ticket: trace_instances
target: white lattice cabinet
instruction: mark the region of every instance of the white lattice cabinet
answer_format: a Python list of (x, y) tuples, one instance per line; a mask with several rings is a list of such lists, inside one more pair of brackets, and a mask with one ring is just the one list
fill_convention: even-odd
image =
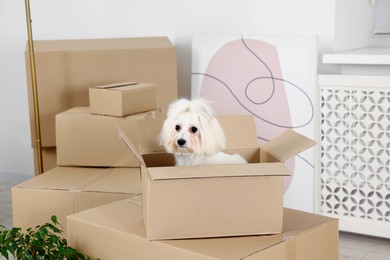
[(321, 168), (320, 175), (320, 213), (339, 218), (340, 222), (340, 230), (390, 238), (390, 77), (382, 76), (323, 75), (319, 75), (320, 93), (320, 146), (321, 150), (320, 155)]

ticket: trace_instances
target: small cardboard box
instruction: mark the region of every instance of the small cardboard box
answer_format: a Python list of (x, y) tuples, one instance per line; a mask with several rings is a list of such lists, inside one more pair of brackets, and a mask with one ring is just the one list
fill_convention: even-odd
[(165, 153), (156, 141), (164, 119), (144, 120), (139, 121), (139, 143), (138, 148), (120, 131), (121, 138), (141, 163), (142, 185), (142, 199), (144, 222), (147, 236), (149, 240), (188, 238), (232, 236), (268, 234), (278, 233), (282, 232), (284, 177), (290, 174), (284, 165), (283, 161), (312, 146), (315, 142), (293, 131), (287, 131), (282, 135), (259, 148), (253, 116), (223, 116), (217, 118), (225, 132), (227, 143), (227, 153), (239, 153), (246, 158), (249, 164), (190, 166), (174, 166), (173, 155)]
[[(56, 147), (55, 124), (55, 115), (73, 107), (88, 106), (89, 101), (88, 90), (90, 86), (108, 84), (115, 82), (125, 82), (130, 81), (156, 83), (156, 103), (158, 108), (162, 109), (164, 114), (169, 104), (177, 98), (177, 71), (176, 48), (167, 37), (142, 37), (138, 38), (77, 39), (67, 40), (34, 40), (34, 55), (35, 59), (41, 129), (41, 147)], [(36, 139), (35, 120), (30, 65), (29, 58), (28, 45), (25, 52), (31, 132), (31, 144), (36, 147)]]
[(69, 245), (89, 256), (101, 259), (117, 260), (130, 259), (144, 260), (201, 259), (237, 259), (278, 260), (338, 260), (338, 223), (337, 219), (284, 208), (283, 215), (283, 230), (281, 234), (262, 236), (254, 236), (196, 239), (148, 241), (143, 224), (141, 204), (131, 199), (116, 202), (74, 214), (67, 217), (68, 227), (68, 241)]
[(49, 222), (52, 215), (56, 215), (65, 232), (66, 232), (66, 216), (80, 211), (115, 201), (125, 199), (140, 194), (141, 190), (139, 168), (99, 168), (67, 167), (57, 167), (40, 175), (19, 184), (12, 188), (13, 225), (25, 229)]
[(91, 113), (105, 115), (118, 116), (120, 117), (139, 113), (156, 109), (156, 93), (155, 84), (147, 83), (123, 82), (125, 83), (117, 83), (106, 85), (90, 87), (89, 90), (89, 101)]
[(118, 117), (95, 115), (89, 112), (89, 108), (74, 108), (61, 113), (56, 116), (57, 155), (57, 165), (62, 166), (81, 166), (104, 167), (139, 167), (139, 162), (134, 156), (130, 156), (126, 148), (118, 138), (117, 131), (117, 126), (121, 127), (133, 142), (137, 143), (137, 120), (155, 116), (155, 111), (151, 111), (125, 117)]

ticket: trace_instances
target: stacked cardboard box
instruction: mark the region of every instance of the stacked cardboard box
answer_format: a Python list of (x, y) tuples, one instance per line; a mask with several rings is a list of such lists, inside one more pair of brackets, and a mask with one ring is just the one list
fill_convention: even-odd
[[(14, 224), (23, 228), (33, 227), (47, 221), (51, 215), (56, 215), (61, 223), (65, 223), (65, 217), (70, 214), (106, 203), (136, 195), (140, 193), (140, 172), (138, 160), (130, 155), (118, 136), (118, 126), (129, 135), (135, 143), (138, 139), (138, 120), (156, 116), (155, 84), (121, 83), (119, 84), (111, 84), (109, 88), (91, 87), (91, 103), (95, 104), (94, 99), (98, 98), (101, 103), (99, 109), (102, 114), (91, 113), (89, 107), (76, 107), (63, 112), (56, 115), (56, 127), (57, 161), (58, 167), (50, 170), (43, 174), (16, 186), (12, 188), (13, 204), (13, 216)], [(113, 106), (120, 104), (119, 109), (123, 112), (121, 117), (115, 116), (108, 116)], [(132, 102), (135, 95), (142, 99), (147, 106), (139, 106), (137, 102)], [(119, 93), (120, 100), (114, 99), (105, 91)], [(96, 89), (104, 92), (102, 97), (96, 94)], [(127, 169), (118, 167), (134, 167)]]
[[(176, 50), (165, 36), (146, 38), (55, 41), (35, 41), (35, 50), (43, 151), (44, 167), (45, 173), (35, 177), (12, 188), (13, 217), (14, 225), (24, 228), (33, 227), (50, 220), (50, 215), (57, 215), (60, 223), (66, 228), (65, 216), (79, 211), (136, 195), (140, 193), (140, 173), (139, 162), (130, 155), (118, 137), (117, 127), (121, 127), (133, 141), (137, 143), (137, 120), (149, 117), (155, 117), (158, 113), (156, 108), (166, 109), (167, 105), (177, 97)], [(34, 120), (32, 105), (31, 81), (29, 85), (30, 119)], [(35, 125), (31, 124), (32, 145), (35, 146)], [(26, 55), (28, 74), (29, 70), (29, 55)], [(93, 107), (87, 107), (90, 100)], [(89, 101), (89, 90), (92, 96)], [(117, 114), (118, 108), (123, 110)], [(153, 83), (138, 83), (144, 81)], [(111, 84), (118, 81), (122, 83)]]
[(139, 167), (139, 162), (132, 156), (127, 151), (118, 137), (118, 127), (121, 127), (130, 137), (132, 141), (137, 142), (138, 138), (137, 127), (137, 120), (149, 117), (155, 117), (156, 110), (123, 117), (108, 116), (92, 114), (87, 107), (76, 107), (63, 112), (56, 115), (57, 156), (57, 164), (60, 166), (78, 166), (101, 167)]
[(12, 187), (12, 197), (13, 225), (25, 229), (49, 222), (52, 215), (56, 215), (60, 224), (62, 225), (66, 237), (66, 216), (90, 208), (131, 197), (140, 194), (140, 177), (138, 168), (112, 168), (70, 167), (55, 167), (45, 173)]
[[(67, 219), (66, 227), (69, 244), (84, 253), (102, 259), (321, 259), (337, 259), (337, 246), (338, 236), (336, 220), (298, 211), (283, 209), (283, 177), (289, 174), (283, 161), (312, 146), (314, 142), (290, 130), (259, 148), (253, 117), (247, 116), (232, 116), (218, 117), (228, 140), (227, 153), (240, 153), (249, 164), (175, 167), (172, 155), (165, 152), (156, 142), (164, 118), (156, 118), (156, 108), (160, 108), (164, 114), (168, 104), (176, 97), (177, 89), (162, 89), (157, 81), (132, 78), (136, 81), (122, 83), (102, 82), (90, 85), (90, 108), (72, 106), (57, 112), (55, 140), (52, 144), (48, 138), (46, 144), (57, 145), (57, 168), (13, 188), (14, 218), (15, 224), (24, 227), (40, 224), (43, 215), (48, 219), (52, 213), (60, 216), (60, 220)], [(162, 51), (142, 41), (147, 50), (140, 52), (142, 57)], [(37, 207), (33, 203), (40, 198), (45, 198), (43, 203)], [(142, 189), (142, 199), (134, 198)], [(143, 68), (143, 73), (150, 75), (148, 68)], [(153, 82), (148, 84), (139, 82)]]
[(283, 221), (283, 232), (279, 234), (263, 236), (243, 236), (214, 238), (149, 241), (146, 237), (146, 233), (143, 223), (143, 217), (141, 203), (136, 198), (116, 202), (68, 216), (68, 239), (69, 245), (88, 255), (104, 260), (121, 260), (125, 259), (150, 260), (156, 259), (160, 260), (183, 259), (242, 259), (273, 260), (338, 260), (338, 220), (322, 216), (284, 208)]
[[(82, 106), (89, 106), (88, 87), (120, 82), (134, 81), (139, 82), (150, 82), (156, 84), (156, 106), (164, 111), (169, 103), (177, 98), (177, 81), (176, 50), (167, 37), (147, 37), (145, 38), (97, 39), (75, 40), (42, 40), (34, 41), (37, 86), (38, 90), (39, 111), (41, 122), (41, 142), (43, 149), (43, 166), (44, 172), (56, 166), (56, 154), (55, 115), (73, 107)], [(26, 62), (30, 118), (31, 126), (31, 140), (34, 151), (34, 157), (36, 163), (36, 141), (35, 120), (30, 72), (30, 56), (27, 49), (25, 54)], [(36, 164), (35, 173), (39, 173)]]

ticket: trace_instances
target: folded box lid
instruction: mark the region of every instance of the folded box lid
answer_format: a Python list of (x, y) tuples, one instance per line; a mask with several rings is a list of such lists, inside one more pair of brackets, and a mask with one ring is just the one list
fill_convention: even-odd
[(300, 134), (290, 129), (289, 129), (267, 143), (261, 146), (261, 149), (271, 155), (275, 158), (282, 162), (317, 144), (315, 141)]

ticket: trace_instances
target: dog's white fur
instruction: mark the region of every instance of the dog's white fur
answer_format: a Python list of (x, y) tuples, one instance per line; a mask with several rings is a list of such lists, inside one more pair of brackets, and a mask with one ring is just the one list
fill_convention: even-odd
[(222, 152), (226, 145), (226, 141), (224, 133), (218, 121), (213, 115), (213, 110), (207, 101), (200, 98), (190, 100), (182, 98), (170, 104), (167, 113), (167, 117), (163, 125), (159, 138), (159, 142), (165, 149), (169, 153), (174, 153), (177, 166), (203, 165), (208, 164), (242, 164), (247, 163), (244, 158), (237, 154), (232, 155)]

